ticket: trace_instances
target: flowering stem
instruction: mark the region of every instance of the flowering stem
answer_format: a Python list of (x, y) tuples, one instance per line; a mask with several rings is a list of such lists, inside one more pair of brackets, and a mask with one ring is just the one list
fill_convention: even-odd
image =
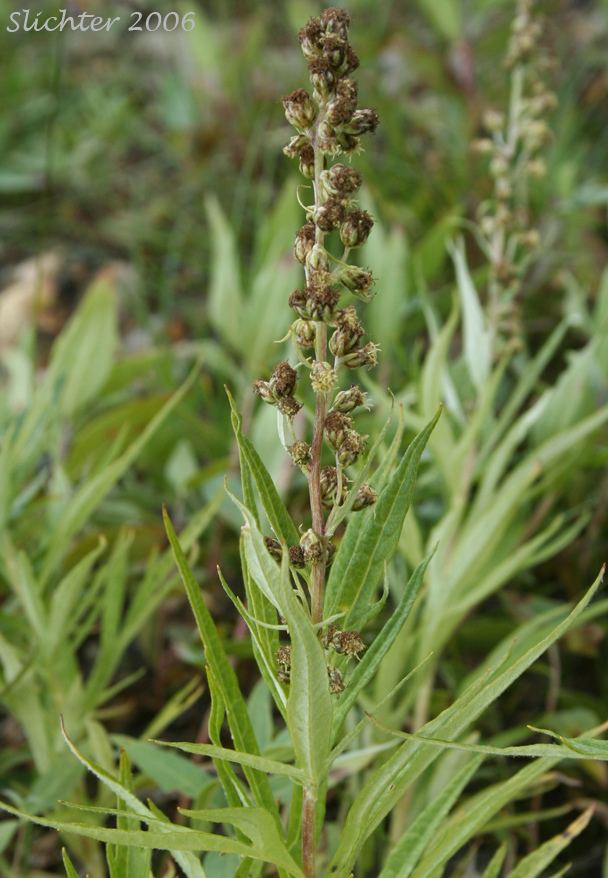
[[(327, 397), (325, 393), (317, 393), (316, 399), (310, 467), (308, 480), (312, 522), (312, 528), (321, 539), (324, 535), (325, 524), (323, 512), (320, 480), (325, 418), (327, 413)], [(322, 621), (326, 570), (326, 559), (324, 558), (311, 566), (311, 613), (313, 625)], [(319, 115), (312, 133), (311, 141), (314, 151), (314, 187), (315, 207), (321, 203), (321, 175), (324, 165), (324, 157), (316, 142), (318, 130), (325, 113), (325, 106), (321, 103)], [(327, 328), (324, 322), (316, 322), (315, 347), (315, 357), (318, 362), (324, 362), (327, 354)], [(318, 245), (323, 246), (325, 235), (318, 226), (315, 231), (315, 240)]]
[[(322, 538), (324, 534), (325, 524), (323, 512), (320, 481), (322, 448), (327, 405), (327, 398), (325, 393), (317, 393), (316, 400), (313, 439), (311, 447), (311, 461), (309, 473), (309, 491), (313, 530)], [(312, 566), (311, 577), (311, 612), (313, 624), (319, 623), (323, 616), (323, 609), (326, 563), (325, 558)], [(324, 323), (316, 323), (316, 359), (321, 362), (325, 360), (327, 344), (327, 331)]]

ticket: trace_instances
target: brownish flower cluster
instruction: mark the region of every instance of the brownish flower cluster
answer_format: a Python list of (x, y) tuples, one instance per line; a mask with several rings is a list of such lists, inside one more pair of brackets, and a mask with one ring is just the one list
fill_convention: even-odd
[[(374, 109), (357, 107), (357, 85), (350, 76), (360, 63), (348, 40), (349, 15), (343, 9), (329, 8), (308, 22), (298, 36), (309, 69), (311, 93), (300, 87), (282, 99), (287, 121), (297, 130), (283, 150), (287, 156), (298, 160), (301, 173), (310, 181), (311, 196), (304, 221), (294, 240), (294, 255), (304, 268), (304, 284), (289, 295), (289, 305), (297, 315), (289, 331), (299, 363), (279, 363), (268, 380), (256, 380), (253, 391), (285, 416), (285, 429), (293, 438), (287, 449), (292, 460), (308, 478), (312, 525), (302, 536), (294, 564), (294, 547), (288, 548), (291, 566), (308, 568), (312, 620), (321, 623), (326, 570), (334, 555), (333, 534), (325, 527), (332, 510), (345, 504), (354, 512), (372, 505), (376, 499), (375, 489), (366, 484), (353, 486), (345, 471), (356, 463), (366, 447), (366, 437), (357, 431), (352, 414), (367, 403), (365, 395), (356, 385), (340, 388), (341, 375), (347, 370), (376, 366), (379, 347), (365, 338), (365, 332), (355, 301), (369, 302), (373, 294), (374, 278), (368, 269), (348, 262), (351, 251), (365, 243), (374, 224), (371, 215), (359, 207), (356, 198), (362, 183), (361, 174), (348, 163), (359, 147), (362, 136), (377, 129), (378, 117)], [(297, 377), (306, 370), (315, 401), (312, 437), (297, 436), (294, 419), (301, 407), (295, 396)], [(331, 234), (344, 249), (340, 258), (331, 254), (325, 242)], [(279, 560), (283, 548), (271, 537), (266, 547)], [(331, 691), (339, 691), (338, 671), (330, 679)], [(288, 670), (283, 660), (280, 671), (285, 678)]]

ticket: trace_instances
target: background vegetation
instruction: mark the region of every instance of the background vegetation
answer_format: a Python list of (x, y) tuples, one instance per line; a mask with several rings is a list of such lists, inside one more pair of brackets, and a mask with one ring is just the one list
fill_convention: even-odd
[[(135, 767), (134, 787), (170, 814), (179, 805), (220, 801), (213, 768), (148, 743), (151, 737), (206, 742), (209, 711), (202, 654), (162, 527), (161, 505), (167, 505), (247, 695), (258, 740), (270, 754), (277, 746), (269, 698), (257, 681), (249, 637), (216, 579), (218, 560), (230, 584), (239, 584), (239, 514), (223, 492), (224, 472), (238, 492), (237, 456), (224, 384), (231, 386), (245, 425), (297, 521), (306, 505), (305, 485), (285, 464), (270, 413), (254, 404), (249, 384), (277, 360), (277, 344), (290, 323), (285, 299), (299, 279), (290, 244), (301, 219), (292, 167), (280, 151), (289, 134), (278, 98), (302, 84), (302, 60), (293, 34), (317, 7), (308, 3), (210, 3), (138, 3), (138, 9), (197, 9), (197, 27), (190, 34), (33, 34), (0, 32), (2, 64), (0, 127), (0, 349), (2, 380), (0, 403), (0, 785), (2, 797), (28, 813), (67, 815), (63, 801), (107, 806), (113, 798), (89, 779), (62, 739), (59, 715), (81, 750), (109, 771), (121, 746)], [(440, 537), (413, 643), (406, 634), (396, 642), (369, 702), (375, 702), (432, 649), (433, 668), (385, 705), (381, 721), (396, 728), (411, 714), (421, 722), (451, 702), (465, 680), (522, 622), (533, 633), (584, 592), (606, 557), (608, 374), (607, 176), (608, 4), (546, 0), (544, 40), (557, 61), (549, 77), (559, 105), (548, 120), (553, 134), (544, 154), (549, 173), (531, 188), (532, 212), (542, 243), (521, 284), (517, 343), (505, 387), (479, 368), (474, 307), (462, 292), (473, 281), (482, 299), (488, 269), (468, 225), (492, 186), (484, 160), (470, 148), (488, 108), (506, 106), (508, 83), (501, 65), (512, 17), (513, 3), (494, 0), (395, 3), (352, 0), (352, 39), (362, 59), (359, 95), (380, 113), (381, 127), (357, 161), (366, 182), (365, 202), (379, 222), (362, 258), (377, 274), (380, 294), (370, 307), (373, 335), (383, 348), (379, 375), (368, 383), (375, 405), (365, 432), (378, 435), (392, 404), (385, 385), (404, 406), (403, 428), (410, 437), (444, 398), (451, 418), (428, 445), (414, 503), (388, 578), (391, 602), (399, 597), (399, 583)], [(564, 637), (479, 720), (484, 739), (514, 729), (507, 743), (519, 741), (528, 722), (574, 736), (605, 720), (608, 689), (605, 607), (601, 595), (579, 626)], [(552, 868), (572, 862), (571, 875), (606, 876), (606, 765), (569, 762), (483, 826), (449, 862), (445, 875), (481, 874), (497, 837), (521, 855), (556, 835), (579, 807), (596, 802), (595, 818)], [(0, 872), (8, 878), (62, 875), (61, 845), (96, 878), (107, 873), (102, 849), (94, 842), (6, 818), (0, 825)], [(234, 874), (234, 860), (208, 853), (205, 866), (212, 877)], [(512, 766), (494, 760), (483, 765), (485, 784), (508, 777)], [(334, 833), (342, 826), (341, 792), (329, 800)], [(448, 243), (464, 234), (467, 262), (451, 258)], [(421, 810), (441, 782), (438, 774), (412, 803)], [(360, 863), (361, 875), (375, 875), (373, 844)], [(15, 7), (0, 0), (0, 22)], [(158, 854), (155, 875), (170, 862)]]

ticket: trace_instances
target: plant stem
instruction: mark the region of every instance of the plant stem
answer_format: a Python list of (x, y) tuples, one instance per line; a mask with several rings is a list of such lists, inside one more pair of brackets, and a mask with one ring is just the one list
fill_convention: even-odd
[[(313, 439), (311, 447), (311, 461), (309, 473), (309, 491), (313, 530), (320, 536), (324, 536), (325, 524), (322, 503), (320, 482), (322, 447), (327, 404), (326, 394), (318, 393), (316, 399)], [(323, 615), (323, 608), (326, 564), (324, 560), (318, 563), (313, 564), (311, 582), (311, 612), (313, 625), (321, 622)], [(326, 326), (322, 323), (316, 323), (316, 360), (324, 361), (326, 355), (327, 337)]]
[[(321, 494), (320, 480), (324, 427), (327, 410), (327, 399), (325, 393), (317, 393), (316, 400), (311, 457), (308, 481), (313, 531), (320, 537), (324, 537), (325, 525)], [(322, 621), (325, 583), (326, 563), (324, 558), (320, 563), (313, 564), (311, 574), (311, 613), (313, 625)], [(324, 163), (323, 153), (317, 148), (316, 141), (317, 132), (325, 111), (325, 107), (322, 103), (311, 140), (315, 154), (314, 196), (316, 206), (321, 202), (320, 177)], [(327, 326), (322, 322), (316, 322), (315, 357), (317, 361), (324, 362), (327, 355)], [(325, 236), (321, 229), (316, 227), (316, 243), (323, 245)]]
[(315, 846), (314, 842), (315, 818), (315, 797), (313, 791), (307, 787), (304, 791), (302, 807), (302, 861), (305, 878), (315, 878)]

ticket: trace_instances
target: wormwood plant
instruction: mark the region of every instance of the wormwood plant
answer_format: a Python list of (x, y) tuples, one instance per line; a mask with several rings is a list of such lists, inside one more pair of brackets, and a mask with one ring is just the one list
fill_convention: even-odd
[[(288, 300), (296, 315), (290, 333), (294, 357), (277, 365), (268, 379), (255, 381), (255, 393), (276, 409), (279, 439), (308, 483), (309, 516), (294, 521), (248, 436), (231, 396), (232, 422), (240, 454), (242, 498), (232, 497), (244, 520), (240, 538), (243, 594), (237, 595), (219, 570), (220, 582), (248, 627), (261, 680), (246, 700), (223, 641), (203, 598), (180, 539), (165, 513), (166, 530), (203, 642), (211, 705), (208, 723), (209, 743), (161, 742), (213, 762), (216, 780), (173, 822), (152, 802), (141, 802), (126, 754), (121, 754), (118, 770), (94, 760), (63, 731), (73, 755), (116, 795), (117, 808), (79, 806), (88, 822), (36, 818), (6, 802), (1, 807), (17, 817), (105, 842), (110, 878), (150, 878), (153, 849), (168, 851), (183, 874), (191, 878), (278, 875), (282, 878), (435, 878), (482, 833), (500, 835), (500, 825), (487, 825), (508, 805), (555, 781), (554, 767), (562, 760), (608, 759), (608, 745), (597, 738), (602, 726), (574, 739), (549, 733), (557, 742), (516, 744), (529, 732), (509, 729), (500, 738), (480, 745), (474, 725), (485, 710), (571, 627), (589, 617), (587, 608), (600, 583), (600, 576), (574, 608), (553, 610), (523, 628), (517, 641), (501, 644), (481, 670), (470, 674), (449, 706), (428, 720), (426, 710), (383, 724), (381, 710), (427, 662), (429, 654), (398, 669), (396, 685), (382, 691), (377, 682), (395, 643), (407, 632), (420, 648), (420, 634), (409, 627), (433, 552), (419, 562), (407, 581), (398, 581), (387, 610), (389, 588), (379, 589), (399, 544), (421, 458), (440, 417), (437, 411), (404, 451), (402, 427), (385, 443), (386, 431), (365, 438), (355, 428), (355, 412), (367, 404), (359, 386), (344, 379), (356, 368), (375, 366), (379, 348), (365, 338), (356, 303), (371, 299), (372, 273), (348, 261), (351, 251), (367, 240), (373, 220), (355, 201), (361, 177), (347, 161), (378, 121), (374, 110), (357, 108), (357, 88), (351, 76), (358, 62), (348, 40), (348, 16), (340, 9), (328, 9), (305, 25), (299, 37), (309, 65), (312, 95), (300, 88), (284, 99), (286, 116), (297, 132), (286, 147), (308, 181), (300, 193), (307, 220), (295, 237), (295, 255), (304, 268), (305, 283)], [(577, 816), (563, 832), (518, 859), (515, 843), (509, 848), (509, 874), (518, 878), (538, 877), (592, 818), (592, 806)], [(525, 767), (494, 783), (478, 770), (483, 761), (506, 756), (527, 758)], [(499, 875), (508, 852), (505, 844), (493, 847), (479, 866), (485, 878)], [(68, 878), (78, 875), (66, 853), (64, 859)], [(271, 732), (260, 718), (262, 703), (273, 705), (266, 710)], [(345, 249), (339, 256), (333, 252), (337, 237)], [(407, 807), (412, 800), (425, 802), (420, 809)]]

